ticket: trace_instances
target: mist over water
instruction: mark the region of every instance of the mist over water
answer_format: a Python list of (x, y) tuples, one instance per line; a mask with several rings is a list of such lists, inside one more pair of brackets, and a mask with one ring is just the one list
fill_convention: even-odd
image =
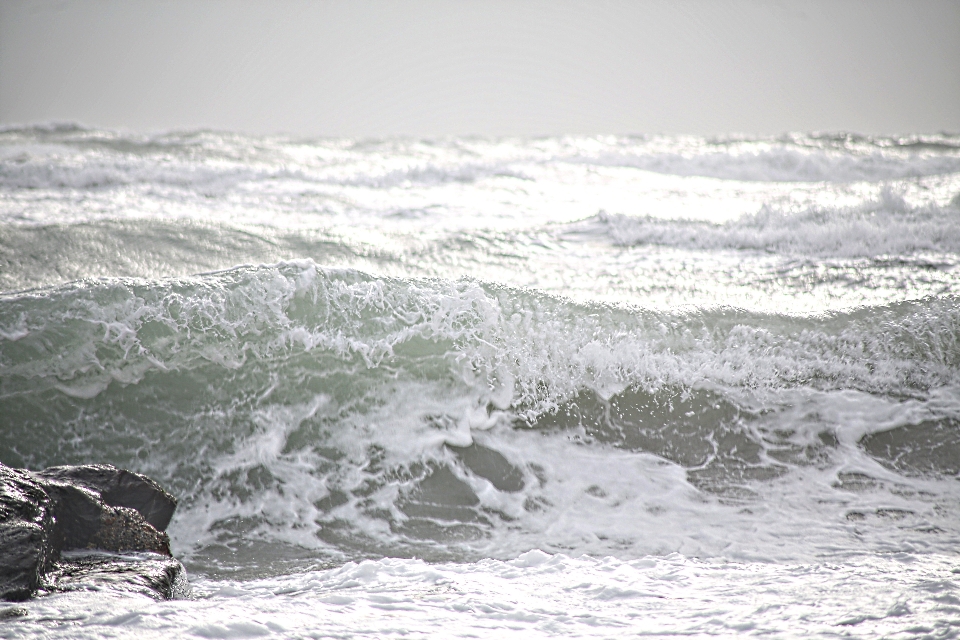
[(595, 137), (342, 140), (254, 137), (202, 131), (146, 136), (53, 125), (0, 130), (0, 462), (30, 468), (101, 460), (149, 474), (181, 499), (170, 529), (174, 550), (192, 573), (194, 600), (159, 604), (74, 594), (30, 603), (27, 619), (0, 625), (2, 637), (54, 636), (68, 617), (77, 636), (136, 633), (214, 637), (432, 634), (441, 626), (486, 637), (525, 633), (608, 637), (622, 632), (956, 637), (960, 486), (960, 137), (948, 135), (881, 137), (794, 134), (777, 138)]

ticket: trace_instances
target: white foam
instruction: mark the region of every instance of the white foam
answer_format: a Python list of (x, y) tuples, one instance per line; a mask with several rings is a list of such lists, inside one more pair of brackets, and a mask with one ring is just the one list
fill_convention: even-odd
[(445, 637), (498, 638), (564, 637), (601, 638), (626, 635), (693, 636), (760, 634), (787, 638), (837, 635), (859, 638), (916, 634), (919, 628), (949, 633), (954, 621), (953, 611), (942, 602), (953, 598), (952, 556), (930, 556), (918, 563), (907, 557), (877, 557), (850, 563), (768, 564), (705, 563), (678, 555), (625, 562), (612, 558), (573, 557), (532, 551), (513, 560), (431, 565), (417, 560), (388, 559), (350, 563), (336, 569), (245, 581), (199, 579), (194, 582), (195, 599), (162, 603), (92, 591), (48, 597), (21, 604), (27, 616), (6, 623), (7, 637), (50, 637), (64, 633), (63, 621), (69, 621), (71, 637), (159, 638), (164, 637), (236, 638), (261, 637), (435, 637), (440, 629)]

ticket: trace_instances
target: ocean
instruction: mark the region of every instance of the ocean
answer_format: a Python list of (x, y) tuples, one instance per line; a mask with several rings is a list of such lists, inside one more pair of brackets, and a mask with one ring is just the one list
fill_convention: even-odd
[(323, 139), (186, 131), (147, 135), (54, 124), (0, 129), (0, 463), (20, 467), (105, 462), (147, 474), (181, 500), (168, 532), (190, 578), (189, 598), (162, 602), (105, 588), (40, 597), (22, 604), (27, 614), (0, 621), (2, 638), (514, 638), (731, 637), (954, 638), (960, 636), (960, 146), (959, 135), (790, 134), (777, 137), (579, 136), (529, 138)]

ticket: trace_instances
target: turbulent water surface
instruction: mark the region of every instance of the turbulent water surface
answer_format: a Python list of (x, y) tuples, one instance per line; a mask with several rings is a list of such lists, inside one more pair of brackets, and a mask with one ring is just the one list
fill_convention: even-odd
[(958, 637), (960, 621), (960, 136), (869, 137), (846, 134), (770, 138), (570, 137), (527, 139), (350, 140), (255, 138), (205, 131), (142, 136), (65, 126), (0, 129), (0, 462), (29, 468), (101, 460), (151, 475), (181, 499), (170, 531), (174, 550), (190, 572), (192, 598), (162, 603), (106, 590), (48, 596), (24, 604), (25, 615), (0, 619), (0, 637), (622, 637), (632, 635), (878, 637)]

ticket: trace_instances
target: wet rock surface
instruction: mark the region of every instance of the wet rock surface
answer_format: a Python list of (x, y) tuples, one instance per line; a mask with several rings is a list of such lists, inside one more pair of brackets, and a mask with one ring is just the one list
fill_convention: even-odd
[(159, 484), (144, 476), (108, 465), (98, 464), (97, 465), (63, 466), (49, 468), (34, 474), (37, 478), (83, 487), (97, 493), (105, 504), (116, 507), (125, 507), (133, 509), (140, 513), (146, 521), (159, 531), (164, 531), (169, 524), (177, 504), (175, 498), (164, 490)]
[(62, 545), (53, 511), (53, 502), (40, 483), (24, 472), (0, 466), (0, 598), (10, 600), (26, 598), (38, 588), (44, 575), (58, 556)]
[(184, 569), (171, 555), (166, 528), (176, 506), (176, 500), (149, 478), (107, 465), (87, 465), (72, 467), (54, 467), (37, 473), (0, 465), (0, 600), (21, 600), (43, 591), (73, 590), (98, 583), (162, 598), (176, 597), (185, 587)]
[(189, 589), (182, 565), (174, 558), (153, 553), (116, 553), (93, 551), (73, 551), (65, 553), (48, 575), (44, 588), (47, 592), (63, 592), (87, 590), (105, 591), (109, 590), (140, 594), (156, 600), (172, 599), (186, 596)]

